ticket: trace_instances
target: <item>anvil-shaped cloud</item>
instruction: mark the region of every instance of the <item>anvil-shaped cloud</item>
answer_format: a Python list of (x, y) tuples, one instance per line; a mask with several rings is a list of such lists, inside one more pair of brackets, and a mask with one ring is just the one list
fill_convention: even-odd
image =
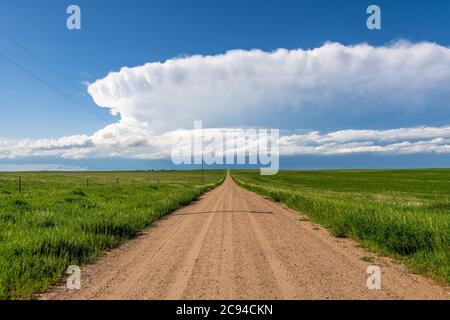
[(215, 135), (220, 128), (261, 127), (282, 129), (279, 151), (283, 154), (424, 153), (450, 153), (450, 48), (429, 42), (417, 43), (399, 41), (388, 45), (377, 47), (366, 44), (347, 46), (337, 43), (327, 43), (318, 48), (309, 50), (298, 49), (294, 50), (279, 49), (272, 52), (257, 50), (233, 50), (223, 54), (208, 56), (197, 55), (150, 63), (113, 72), (89, 85), (88, 91), (97, 105), (108, 109), (121, 117), (119, 122), (107, 126), (91, 136), (83, 135), (51, 139), (15, 141), (0, 139), (0, 158), (16, 158), (33, 156), (74, 158), (91, 157), (126, 157), (144, 159), (169, 157), (173, 131), (179, 129), (191, 129), (195, 120), (202, 120), (205, 127), (214, 128), (206, 130), (206, 134)]
[(326, 43), (322, 47), (311, 50), (289, 50), (281, 49), (271, 52), (256, 50), (233, 50), (221, 55), (209, 56), (192, 56), (147, 64), (114, 72), (90, 85), (87, 89), (97, 105), (111, 109), (114, 114), (119, 114), (124, 122), (139, 123), (146, 128), (158, 132), (191, 127), (194, 120), (201, 120), (210, 127), (257, 126), (291, 129), (305, 128), (310, 129), (379, 128), (442, 124), (442, 119), (450, 116), (450, 49), (431, 43), (421, 43), (413, 44), (402, 41), (387, 46), (375, 47), (365, 44), (346, 46), (336, 43)]

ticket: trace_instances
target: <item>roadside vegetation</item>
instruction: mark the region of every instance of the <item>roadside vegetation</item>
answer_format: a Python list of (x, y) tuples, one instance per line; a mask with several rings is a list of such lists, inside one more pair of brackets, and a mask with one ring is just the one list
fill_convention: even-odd
[(34, 293), (45, 290), (60, 280), (69, 264), (79, 265), (89, 262), (107, 249), (117, 246), (120, 242), (135, 236), (154, 221), (183, 206), (221, 182), (225, 176), (225, 171), (205, 171), (203, 179), (201, 171), (145, 171), (139, 172), (22, 173), (0, 173), (0, 299), (21, 299), (32, 298)]
[(425, 170), (359, 170), (313, 171), (280, 171), (276, 176), (261, 176), (258, 171), (233, 171), (232, 174), (235, 181), (242, 186), (309, 215), (314, 221), (327, 227), (335, 236), (354, 238), (370, 249), (384, 255), (392, 256), (403, 261), (414, 271), (428, 275), (436, 279), (450, 284), (450, 169), (427, 169)]

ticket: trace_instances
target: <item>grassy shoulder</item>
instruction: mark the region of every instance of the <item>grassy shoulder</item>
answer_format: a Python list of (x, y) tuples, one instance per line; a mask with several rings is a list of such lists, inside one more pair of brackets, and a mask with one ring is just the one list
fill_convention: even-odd
[(61, 278), (69, 264), (80, 265), (88, 262), (105, 251), (134, 236), (158, 219), (189, 203), (197, 197), (221, 183), (225, 176), (225, 171), (205, 171), (204, 180), (200, 171), (157, 171), (153, 172), (91, 172), (69, 173), (0, 173), (0, 299), (23, 299), (32, 298), (33, 293), (46, 290)]
[(350, 237), (361, 242), (370, 249), (384, 255), (392, 256), (403, 261), (414, 271), (428, 275), (443, 282), (450, 283), (450, 170), (441, 169), (429, 170), (363, 170), (319, 171), (281, 171), (275, 176), (260, 176), (258, 171), (233, 171), (232, 176), (238, 184), (248, 189), (269, 197), (274, 201), (281, 202), (292, 208), (303, 212), (311, 217), (314, 221), (327, 227), (336, 237)]

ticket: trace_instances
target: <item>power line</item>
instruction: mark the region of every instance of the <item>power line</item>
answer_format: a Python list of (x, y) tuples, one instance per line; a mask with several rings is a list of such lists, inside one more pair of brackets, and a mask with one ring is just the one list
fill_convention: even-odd
[[(58, 89), (29, 70), (22, 66), (3, 54), (0, 53), (0, 56), (9, 62), (28, 74), (34, 78), (47, 86), (65, 97), (86, 111), (87, 111), (98, 118), (107, 123), (110, 122), (99, 115), (91, 111), (90, 109), (62, 91)], [(14, 43), (25, 51), (50, 70), (61, 78), (67, 83), (76, 89), (83, 92), (85, 90), (70, 80), (38, 56), (7, 33), (0, 28), (0, 33), (4, 35), (8, 39)]]
[(99, 115), (93, 112), (87, 107), (82, 104), (73, 98), (57, 88), (52, 85), (51, 84), (34, 73), (30, 71), (21, 65), (17, 63), (5, 55), (1, 53), (0, 52), (0, 57), (1, 57), (26, 73), (37, 80), (58, 93), (71, 101), (86, 111), (90, 113), (106, 123), (110, 122)]
[(29, 49), (22, 44), (7, 33), (1, 29), (0, 28), (0, 33), (2, 34), (8, 39), (14, 43), (25, 51), (33, 57), (43, 65), (45, 66), (61, 78), (66, 82), (78, 90), (83, 91), (85, 90), (70, 80), (38, 56), (35, 54)]

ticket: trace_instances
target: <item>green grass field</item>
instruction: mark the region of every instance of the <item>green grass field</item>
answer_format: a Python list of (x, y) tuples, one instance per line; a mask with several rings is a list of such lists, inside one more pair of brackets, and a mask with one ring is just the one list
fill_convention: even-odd
[(258, 171), (232, 171), (234, 180), (244, 187), (283, 203), (310, 216), (315, 221), (325, 226), (337, 237), (350, 237), (360, 241), (368, 248), (381, 254), (395, 257), (403, 261), (414, 271), (426, 274), (438, 280), (450, 283), (450, 169), (430, 169), (428, 170), (352, 170), (330, 171), (281, 171), (275, 176), (261, 176)]
[[(200, 171), (153, 171), (148, 172), (96, 172), (62, 173), (0, 173), (0, 299), (15, 299), (32, 298), (34, 293), (47, 289), (61, 278), (68, 265), (86, 263), (106, 250), (136, 235), (154, 221), (183, 206), (222, 181), (225, 176), (225, 171), (205, 171), (204, 180)], [(19, 188), (19, 177), (21, 181)]]

